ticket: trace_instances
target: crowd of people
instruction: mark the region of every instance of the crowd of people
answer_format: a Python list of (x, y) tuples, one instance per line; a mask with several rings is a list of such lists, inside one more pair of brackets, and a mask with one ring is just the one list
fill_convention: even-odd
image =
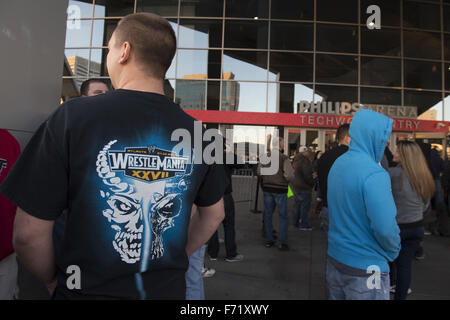
[[(81, 87), (81, 97), (64, 102), (39, 128), (21, 154), (17, 141), (5, 130), (1, 130), (0, 187), (1, 226), (0, 239), (0, 299), (17, 298), (17, 257), (25, 267), (44, 283), (53, 299), (204, 299), (203, 277), (213, 276), (215, 271), (205, 265), (205, 256), (213, 261), (218, 259), (220, 244), (217, 230), (222, 223), (224, 230), (225, 262), (241, 262), (245, 257), (238, 252), (235, 233), (235, 208), (232, 192), (232, 170), (240, 167), (235, 160), (233, 164), (194, 162), (188, 154), (171, 152), (177, 143), (170, 136), (177, 129), (184, 128), (194, 137), (195, 120), (164, 95), (164, 79), (176, 49), (175, 33), (169, 23), (158, 15), (139, 13), (122, 18), (108, 44), (107, 67), (114, 91), (100, 79), (87, 80)], [(309, 220), (311, 211), (320, 212), (322, 229), (327, 233), (328, 242), (326, 279), (328, 299), (389, 299), (390, 283), (395, 283), (395, 299), (405, 299), (411, 282), (411, 265), (424, 237), (424, 216), (430, 208), (447, 212), (450, 184), (450, 165), (445, 168), (436, 151), (411, 141), (399, 141), (392, 156), (386, 146), (392, 129), (392, 120), (376, 112), (363, 110), (356, 113), (351, 124), (339, 127), (336, 134), (337, 146), (323, 153), (314, 152), (307, 146), (300, 147), (292, 162), (283, 152), (284, 140), (278, 140), (258, 169), (258, 173), (274, 159), (279, 161), (278, 171), (271, 175), (260, 175), (264, 198), (264, 234), (266, 247), (289, 252), (288, 225), (306, 232), (312, 230)], [(168, 170), (162, 165), (173, 159), (187, 159), (185, 165)], [(291, 223), (289, 219), (287, 196), (289, 187), (295, 196)], [(275, 237), (273, 220), (276, 207), (279, 215), (279, 235)], [(374, 270), (379, 279), (370, 287), (368, 280), (372, 275), (367, 270)], [(224, 146), (224, 153), (230, 152), (229, 146)]]

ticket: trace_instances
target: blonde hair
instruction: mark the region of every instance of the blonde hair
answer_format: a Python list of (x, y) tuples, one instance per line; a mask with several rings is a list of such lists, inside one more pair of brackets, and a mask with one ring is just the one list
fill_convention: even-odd
[(425, 158), (418, 144), (412, 141), (403, 140), (398, 142), (397, 147), (400, 160), (399, 164), (405, 173), (412, 187), (422, 199), (424, 203), (428, 202), (433, 197), (435, 190), (435, 183)]

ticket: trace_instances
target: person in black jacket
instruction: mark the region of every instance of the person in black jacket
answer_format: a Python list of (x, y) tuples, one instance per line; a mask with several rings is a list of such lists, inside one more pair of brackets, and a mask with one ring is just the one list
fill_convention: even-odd
[(328, 215), (327, 192), (327, 181), (329, 172), (336, 159), (346, 152), (347, 152), (349, 144), (351, 139), (349, 135), (349, 124), (342, 124), (338, 129), (336, 135), (338, 146), (324, 153), (318, 162), (318, 172), (319, 186), (321, 191), (322, 201), (322, 229), (328, 232)]
[[(230, 150), (225, 145), (224, 152), (224, 162), (227, 158), (227, 153), (231, 152), (234, 160), (232, 164), (225, 163), (224, 169), (229, 182), (225, 190), (224, 197), (225, 217), (222, 222), (224, 230), (224, 238), (226, 254), (225, 262), (235, 262), (242, 261), (244, 257), (242, 254), (238, 254), (235, 236), (235, 207), (234, 200), (232, 196), (232, 173), (233, 169), (241, 169), (244, 165), (238, 163), (236, 154)], [(207, 251), (211, 261), (217, 260), (219, 249), (219, 244), (218, 231), (216, 231), (210, 239), (208, 245)]]

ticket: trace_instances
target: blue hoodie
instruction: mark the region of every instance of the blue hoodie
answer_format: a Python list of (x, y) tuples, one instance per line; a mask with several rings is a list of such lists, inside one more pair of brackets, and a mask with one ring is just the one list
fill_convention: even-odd
[(391, 184), (389, 175), (379, 164), (383, 156), (386, 144), (392, 129), (393, 120), (371, 110), (361, 110), (355, 114), (351, 123), (349, 134), (351, 138), (349, 150), (335, 161), (328, 176), (328, 202), (329, 214), (328, 255), (345, 265), (358, 269), (367, 270), (369, 266), (374, 265), (378, 266), (381, 272), (389, 272), (388, 261), (392, 261), (398, 256), (400, 249), (400, 231), (396, 221), (396, 208), (391, 189)]

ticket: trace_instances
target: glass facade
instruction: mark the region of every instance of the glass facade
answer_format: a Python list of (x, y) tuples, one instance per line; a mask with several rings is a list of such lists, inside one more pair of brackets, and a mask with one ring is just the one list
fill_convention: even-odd
[[(443, 110), (445, 98), (450, 92), (450, 1), (369, 0), (247, 0), (110, 0), (74, 1), (69, 2), (65, 48), (66, 66), (63, 82), (76, 86), (89, 77), (108, 78), (106, 67), (107, 43), (120, 17), (133, 12), (150, 12), (160, 14), (168, 19), (177, 35), (177, 52), (167, 76), (168, 95), (186, 109), (295, 113), (299, 100), (316, 101), (347, 101), (353, 103), (417, 106), (419, 114), (440, 103)], [(366, 13), (369, 5), (378, 5), (381, 10), (381, 29), (370, 30), (366, 24), (370, 14)]]

